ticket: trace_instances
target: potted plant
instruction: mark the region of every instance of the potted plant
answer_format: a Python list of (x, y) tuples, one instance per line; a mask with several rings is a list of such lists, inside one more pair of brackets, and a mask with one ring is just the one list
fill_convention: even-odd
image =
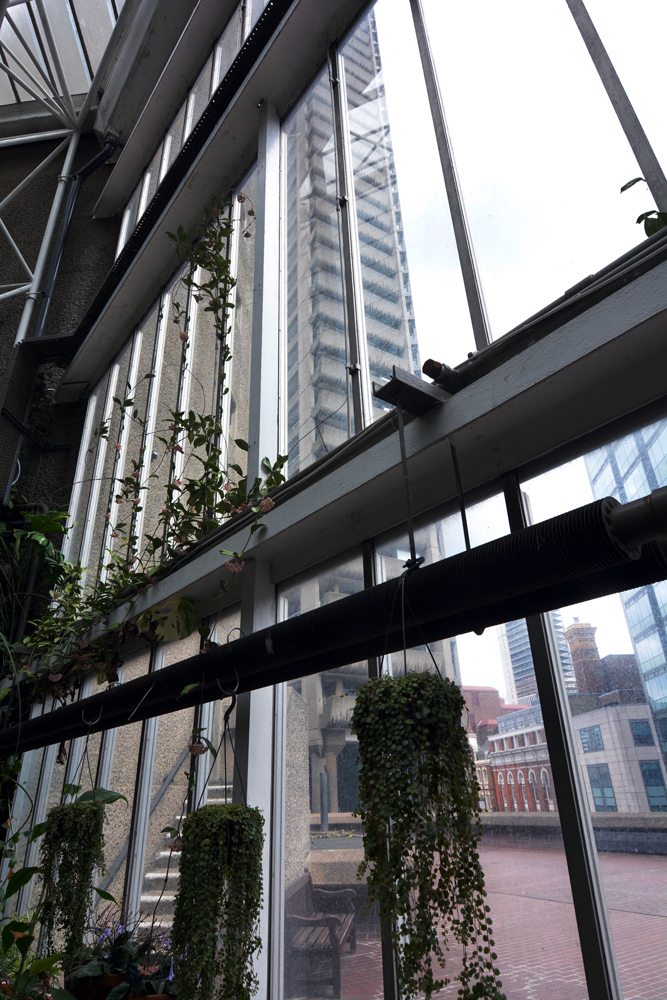
[(167, 1000), (172, 995), (166, 990), (173, 982), (173, 965), (168, 950), (168, 942), (160, 932), (139, 932), (136, 925), (126, 926), (114, 917), (114, 911), (108, 908), (101, 912), (90, 928), (88, 936), (90, 942), (83, 951), (81, 960), (68, 975), (66, 985), (76, 1000), (134, 1000), (138, 997), (151, 996), (156, 1000)]
[(407, 1000), (422, 991), (427, 999), (451, 981), (447, 976), (437, 979), (434, 973), (434, 960), (445, 970), (450, 938), (461, 945), (463, 956), (458, 996), (463, 1000), (503, 1000), (489, 914), (477, 846), (480, 834), (478, 789), (470, 744), (461, 722), (464, 700), (458, 686), (431, 673), (409, 673), (397, 678), (386, 676), (369, 680), (358, 692), (352, 719), (352, 731), (359, 737), (359, 813), (364, 825), (364, 858), (358, 875), (367, 877), (369, 899), (378, 901), (392, 928), (400, 996)]
[(188, 816), (183, 826), (179, 884), (176, 897), (172, 937), (173, 952), (178, 971), (178, 994), (186, 1000), (248, 1000), (257, 991), (258, 983), (252, 967), (253, 957), (261, 946), (258, 928), (262, 896), (263, 817), (258, 809), (237, 805), (207, 805)]

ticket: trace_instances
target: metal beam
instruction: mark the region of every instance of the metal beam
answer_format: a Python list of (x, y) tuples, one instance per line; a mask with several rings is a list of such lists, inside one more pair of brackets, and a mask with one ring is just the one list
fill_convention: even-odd
[(62, 121), (64, 125), (74, 125), (74, 119), (69, 119), (50, 98), (44, 96), (34, 89), (17, 73), (8, 66), (6, 62), (0, 62), (0, 70), (4, 71), (10, 78), (16, 82), (34, 98), (38, 102), (42, 104), (49, 112)]
[(0, 229), (10, 244), (22, 267), (32, 282), (33, 274), (10, 233), (2, 219), (0, 219)]
[(0, 213), (31, 183), (31, 181), (37, 176), (62, 152), (67, 145), (72, 132), (68, 132), (66, 138), (35, 168), (0, 202)]
[(68, 115), (73, 123), (77, 121), (77, 117), (72, 100), (69, 86), (60, 55), (52, 30), (43, 0), (35, 0), (39, 12), (46, 41), (59, 83), (62, 90), (62, 95)]
[[(602, 885), (592, 824), (586, 794), (582, 785), (570, 719), (568, 703), (551, 618), (545, 614), (526, 617), (530, 645), (554, 782), (558, 800), (558, 809), (586, 980), (589, 1000), (622, 1000), (622, 994)], [(515, 472), (503, 477), (504, 493), (511, 533), (521, 532), (528, 524), (519, 482)]]
[(64, 128), (59, 130), (15, 136), (8, 138), (0, 139), (0, 148), (9, 147), (37, 142), (54, 140), (67, 137), (71, 135), (73, 130), (70, 128)]
[(589, 14), (582, 0), (566, 0), (568, 6), (617, 116), (659, 210), (667, 213), (667, 179), (654, 151)]

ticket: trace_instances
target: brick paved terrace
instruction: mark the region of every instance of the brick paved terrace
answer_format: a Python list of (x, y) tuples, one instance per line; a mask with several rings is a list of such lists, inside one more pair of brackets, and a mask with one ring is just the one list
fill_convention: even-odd
[[(522, 848), (488, 845), (480, 849), (493, 921), (498, 963), (507, 1000), (588, 1000), (564, 853), (557, 848)], [(624, 996), (624, 1000), (664, 1000), (667, 995), (667, 856), (601, 853), (600, 863)], [(366, 938), (359, 941), (356, 955), (345, 955), (342, 961), (342, 1000), (383, 1000), (380, 942)], [(458, 994), (456, 982), (439, 993), (438, 1000), (454, 1000)], [(307, 997), (328, 1000), (332, 997), (331, 987), (323, 987), (320, 993), (312, 992)], [(454, 954), (451, 960), (451, 974), (456, 972)], [(331, 976), (330, 967), (321, 974)]]

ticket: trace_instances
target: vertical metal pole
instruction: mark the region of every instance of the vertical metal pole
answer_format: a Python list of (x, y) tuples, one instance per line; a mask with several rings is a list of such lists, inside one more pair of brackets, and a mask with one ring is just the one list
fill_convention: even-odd
[[(567, 863), (588, 991), (589, 1000), (623, 1000), (601, 880), (594, 836), (587, 799), (583, 789), (572, 733), (566, 694), (550, 617), (546, 615), (535, 615), (526, 619), (549, 755), (557, 795), (564, 849)], [(503, 477), (503, 487), (511, 532), (519, 530), (528, 525), (517, 475), (513, 472)]]
[(566, 0), (568, 6), (621, 125), (659, 210), (667, 213), (667, 179), (598, 33), (582, 0)]
[(15, 341), (15, 347), (24, 340), (27, 334), (50, 251), (51, 243), (58, 221), (60, 212), (67, 187), (69, 183), (75, 154), (78, 146), (79, 132), (74, 132), (71, 137), (63, 166), (42, 241), (30, 288), (26, 300)]
[(261, 461), (267, 456), (272, 463), (277, 456), (278, 434), (279, 345), (280, 239), (280, 123), (275, 107), (266, 101), (262, 103), (258, 148), (257, 185), (257, 212), (252, 329), (252, 356), (249, 399), (248, 476), (249, 483), (262, 475)]
[(359, 261), (355, 200), (347, 116), (347, 102), (342, 61), (336, 47), (332, 46), (329, 53), (329, 67), (334, 125), (335, 154), (343, 265), (344, 292), (349, 353), (348, 371), (350, 376), (355, 433), (359, 433), (371, 420), (372, 406), (367, 362), (366, 339), (363, 305), (363, 291)]
[(286, 815), (285, 803), (286, 747), (287, 730), (286, 723), (286, 702), (287, 684), (279, 684), (274, 689), (274, 753), (272, 815), (271, 832), (272, 856), (270, 908), (270, 934), (268, 943), (270, 987), (270, 1000), (283, 1000), (284, 938), (285, 827)]
[(423, 13), (421, 0), (410, 0), (413, 18), (429, 102), (443, 173), (455, 238), (477, 350), (481, 350), (490, 343), (489, 325), (480, 277), (474, 253), (474, 248), (455, 165), (452, 146)]

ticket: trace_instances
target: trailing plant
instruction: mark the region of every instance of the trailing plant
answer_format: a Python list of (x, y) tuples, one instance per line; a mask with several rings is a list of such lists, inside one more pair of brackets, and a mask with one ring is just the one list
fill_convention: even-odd
[[(248, 539), (263, 526), (260, 518), (275, 506), (270, 494), (284, 479), (282, 471), (287, 456), (261, 462), (263, 475), (249, 482), (242, 465), (223, 462), (223, 435), (219, 401), (228, 391), (224, 384), (231, 354), (228, 339), (232, 287), (228, 242), (233, 229), (228, 204), (215, 199), (206, 209), (195, 238), (190, 239), (181, 226), (171, 237), (178, 257), (186, 267), (179, 284), (211, 317), (220, 354), (220, 387), (213, 413), (173, 410), (150, 444), (151, 462), (146, 462), (146, 422), (134, 405), (138, 387), (155, 376), (149, 371), (113, 401), (122, 422), (133, 421), (145, 442), (141, 452), (127, 463), (106, 513), (104, 574), (82, 586), (83, 569), (63, 559), (57, 544), (65, 533), (67, 514), (56, 512), (35, 516), (25, 504), (16, 504), (22, 518), (14, 516), (0, 520), (0, 555), (4, 555), (2, 574), (2, 676), (12, 679), (8, 694), (0, 693), (15, 713), (16, 685), (21, 684), (23, 707), (47, 694), (62, 702), (74, 697), (84, 673), (97, 667), (99, 681), (117, 681), (123, 643), (140, 633), (150, 641), (182, 639), (197, 626), (197, 611), (190, 597), (176, 598), (137, 614), (136, 603), (176, 561), (186, 555), (193, 545), (231, 518), (247, 515)], [(20, 613), (16, 598), (33, 554), (39, 560), (39, 577), (47, 586), (51, 612), (31, 624), (26, 636), (16, 644), (12, 624)], [(163, 490), (162, 507), (154, 525), (140, 538), (137, 532), (137, 519), (147, 490)], [(178, 285), (172, 297), (173, 320), (181, 347), (183, 370), (189, 366), (188, 310), (178, 301)], [(222, 550), (229, 575), (243, 570), (245, 544), (240, 551)], [(92, 450), (109, 435), (109, 420), (95, 428)], [(234, 440), (240, 452), (249, 450), (244, 439)], [(219, 594), (228, 590), (229, 578), (220, 580)]]
[(451, 938), (463, 947), (463, 966), (457, 978), (461, 1000), (502, 1000), (490, 918), (477, 846), (479, 835), (479, 791), (467, 736), (460, 722), (465, 700), (456, 684), (429, 673), (409, 673), (396, 679), (385, 676), (367, 681), (359, 690), (352, 718), (352, 730), (359, 738), (359, 813), (364, 825), (364, 857), (358, 877), (367, 876), (369, 899), (377, 900), (392, 926), (400, 994), (407, 1000), (422, 990), (427, 999), (452, 980), (447, 976), (436, 978), (434, 964), (446, 969), (446, 956)]
[(252, 967), (253, 957), (261, 947), (258, 924), (262, 897), (262, 857), (264, 820), (259, 810), (242, 805), (207, 805), (188, 816), (183, 827), (179, 885), (176, 896), (172, 943), (178, 974), (179, 995), (188, 1000), (248, 1000), (257, 991), (258, 983)]
[[(83, 794), (74, 802), (57, 806), (50, 811), (44, 825), (40, 856), (44, 900), (40, 914), (48, 951), (53, 951), (56, 929), (64, 935), (64, 958), (67, 971), (82, 955), (84, 937), (88, 924), (88, 914), (92, 904), (95, 873), (105, 874), (104, 833), (105, 805), (125, 796), (99, 788)], [(80, 790), (77, 786), (65, 786), (66, 793), (75, 794)], [(104, 898), (113, 898), (98, 888), (98, 893)]]

